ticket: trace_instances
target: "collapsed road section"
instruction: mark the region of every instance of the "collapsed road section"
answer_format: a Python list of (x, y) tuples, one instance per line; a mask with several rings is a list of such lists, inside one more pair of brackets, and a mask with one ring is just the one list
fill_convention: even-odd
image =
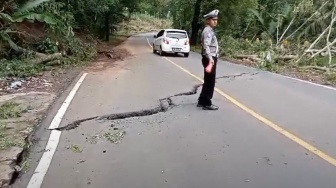
[[(176, 106), (173, 102), (172, 98), (174, 97), (183, 96), (193, 95), (197, 94), (197, 92), (198, 88), (202, 86), (204, 84), (195, 84), (190, 91), (176, 94), (170, 96), (162, 99), (159, 99), (159, 105), (156, 107), (149, 109), (134, 111), (121, 113), (117, 113), (100, 116), (96, 116), (83, 119), (77, 120), (62, 127), (56, 128), (53, 130), (57, 130), (61, 131), (66, 130), (71, 130), (77, 128), (81, 123), (92, 120), (117, 120), (136, 117), (148, 116), (156, 114), (161, 112), (165, 112)], [(244, 75), (250, 74), (252, 76), (258, 74), (258, 72), (254, 73), (252, 73), (246, 72), (248, 73), (243, 73), (232, 75), (221, 76), (216, 78), (217, 79), (232, 78), (240, 77)]]

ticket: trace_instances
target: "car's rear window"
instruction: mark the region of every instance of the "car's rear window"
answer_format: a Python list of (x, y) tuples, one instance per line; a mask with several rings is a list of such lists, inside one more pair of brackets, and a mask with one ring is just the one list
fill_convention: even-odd
[(166, 36), (167, 37), (172, 38), (176, 38), (181, 39), (186, 38), (188, 37), (186, 32), (180, 31), (167, 31)]

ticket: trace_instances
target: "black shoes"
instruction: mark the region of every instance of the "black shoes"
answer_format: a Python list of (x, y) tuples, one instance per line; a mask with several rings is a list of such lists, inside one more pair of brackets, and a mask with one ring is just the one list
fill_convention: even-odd
[(202, 107), (203, 110), (217, 110), (220, 108), (214, 105), (205, 105), (197, 104), (197, 107)]

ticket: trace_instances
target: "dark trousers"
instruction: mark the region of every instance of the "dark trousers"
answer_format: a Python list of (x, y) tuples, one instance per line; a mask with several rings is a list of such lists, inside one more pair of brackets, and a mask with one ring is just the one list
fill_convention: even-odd
[(204, 69), (204, 83), (198, 100), (198, 104), (207, 106), (212, 104), (211, 100), (213, 96), (216, 78), (216, 71), (217, 61), (217, 57), (213, 57), (214, 63), (212, 70), (209, 74), (205, 71), (205, 67), (208, 66), (209, 62), (209, 59), (205, 56), (203, 54), (202, 58), (202, 62)]

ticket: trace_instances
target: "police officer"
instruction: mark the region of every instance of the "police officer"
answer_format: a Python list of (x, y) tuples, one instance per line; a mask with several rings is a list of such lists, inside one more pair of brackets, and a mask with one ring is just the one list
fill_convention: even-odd
[(217, 21), (219, 10), (214, 10), (204, 16), (206, 21), (206, 25), (203, 30), (201, 39), (202, 45), (202, 53), (201, 51), (202, 58), (202, 62), (204, 69), (204, 83), (199, 97), (197, 107), (203, 107), (204, 110), (218, 110), (217, 106), (213, 105), (211, 100), (213, 96), (215, 84), (216, 76), (216, 69), (218, 54), (218, 42), (214, 31), (214, 27), (217, 26)]

